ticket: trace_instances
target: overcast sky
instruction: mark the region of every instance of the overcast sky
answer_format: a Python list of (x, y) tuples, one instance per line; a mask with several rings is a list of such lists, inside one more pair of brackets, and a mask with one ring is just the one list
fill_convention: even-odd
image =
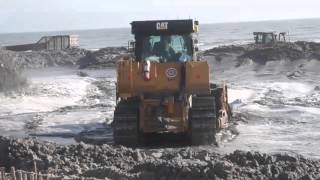
[(134, 20), (189, 18), (196, 18), (202, 23), (230, 22), (268, 20), (287, 19), (296, 19), (320, 17), (320, 0), (118, 0), (114, 1), (108, 0), (0, 0), (0, 32), (23, 32), (42, 31), (65, 30), (106, 28), (119, 27), (129, 27), (129, 23)]

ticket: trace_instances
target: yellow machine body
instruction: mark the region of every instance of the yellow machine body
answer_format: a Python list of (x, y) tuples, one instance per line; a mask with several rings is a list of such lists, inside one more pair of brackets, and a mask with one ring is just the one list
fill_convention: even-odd
[(125, 60), (118, 61), (117, 66), (117, 77), (116, 94), (117, 100), (112, 124), (114, 141), (116, 144), (129, 145), (137, 145), (146, 140), (154, 134), (182, 134), (188, 137), (194, 145), (214, 144), (216, 133), (221, 129), (226, 127), (231, 116), (231, 112), (227, 100), (227, 85), (221, 86), (210, 82), (209, 77), (209, 67), (207, 61), (198, 61), (199, 57), (197, 54), (198, 46), (197, 34), (200, 22), (189, 19), (185, 20), (166, 20), (144, 21), (135, 21), (131, 23), (131, 31), (136, 41), (128, 43), (128, 48), (133, 54)]
[[(190, 98), (190, 94), (210, 94), (209, 79), (209, 67), (207, 61), (194, 61), (171, 63), (150, 63), (150, 79), (146, 80), (144, 76), (144, 63), (126, 60), (119, 62), (117, 66), (117, 96), (120, 98), (129, 98), (136, 97), (140, 99), (139, 116), (139, 128), (143, 133), (180, 132), (187, 132), (189, 128), (188, 117), (188, 109), (191, 103)], [(159, 117), (165, 122), (166, 126), (164, 127), (159, 124)]]
[[(194, 93), (198, 93), (209, 94), (209, 69), (208, 65), (206, 61), (191, 61), (183, 63), (151, 63), (150, 74), (150, 80), (144, 80), (144, 74), (143, 63), (131, 61), (120, 61), (117, 66), (117, 92), (120, 97), (129, 97), (138, 96), (144, 93), (173, 93), (183, 91), (190, 94)], [(172, 68), (175, 69), (177, 74), (173, 77), (167, 75), (167, 71)], [(184, 81), (185, 83), (185, 87), (183, 87)], [(181, 73), (185, 72), (185, 74)]]

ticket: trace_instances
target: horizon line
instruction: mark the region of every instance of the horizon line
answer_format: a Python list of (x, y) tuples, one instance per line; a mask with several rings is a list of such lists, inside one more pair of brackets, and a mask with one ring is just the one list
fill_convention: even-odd
[[(58, 32), (77, 31), (82, 31), (99, 30), (118, 29), (127, 29), (131, 27), (129, 26), (125, 26), (127, 27), (121, 26), (117, 27), (112, 27), (94, 28), (77, 29), (73, 29), (55, 30), (50, 30), (32, 31), (28, 31), (22, 32), (24, 31), (8, 32), (0, 32), (0, 34), (14, 34), (33, 33), (43, 33)], [(209, 25), (220, 24), (226, 24), (245, 23), (253, 23), (262, 22), (281, 21), (290, 21), (305, 20), (309, 20), (320, 19), (320, 17), (309, 17), (307, 18), (294, 18), (276, 19), (266, 19), (260, 20), (234, 21), (215, 22), (204, 23), (202, 24), (200, 21), (200, 25)], [(160, 18), (159, 20), (161, 20)]]

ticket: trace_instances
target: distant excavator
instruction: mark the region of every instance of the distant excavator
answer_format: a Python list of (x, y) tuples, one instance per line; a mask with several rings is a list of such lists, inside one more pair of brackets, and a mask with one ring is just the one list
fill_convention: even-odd
[(129, 43), (129, 49), (133, 50), (134, 54), (134, 58), (129, 58), (119, 61), (117, 65), (116, 105), (114, 113), (113, 126), (113, 135), (115, 144), (130, 145), (136, 145), (143, 142), (144, 138), (154, 134), (181, 133), (186, 134), (194, 145), (210, 144), (215, 142), (215, 136), (218, 131), (226, 127), (231, 117), (231, 110), (228, 104), (227, 84), (218, 85), (210, 83), (209, 76), (209, 67), (207, 62), (198, 60), (196, 53), (198, 49), (195, 33), (199, 31), (199, 23), (190, 19), (185, 20), (135, 21), (131, 23), (133, 32), (136, 41)]

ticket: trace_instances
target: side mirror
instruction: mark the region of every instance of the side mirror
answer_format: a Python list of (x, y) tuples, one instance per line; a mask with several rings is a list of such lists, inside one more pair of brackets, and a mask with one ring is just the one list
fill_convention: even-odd
[(128, 51), (132, 53), (133, 52), (135, 51), (135, 41), (129, 41), (128, 44)]

